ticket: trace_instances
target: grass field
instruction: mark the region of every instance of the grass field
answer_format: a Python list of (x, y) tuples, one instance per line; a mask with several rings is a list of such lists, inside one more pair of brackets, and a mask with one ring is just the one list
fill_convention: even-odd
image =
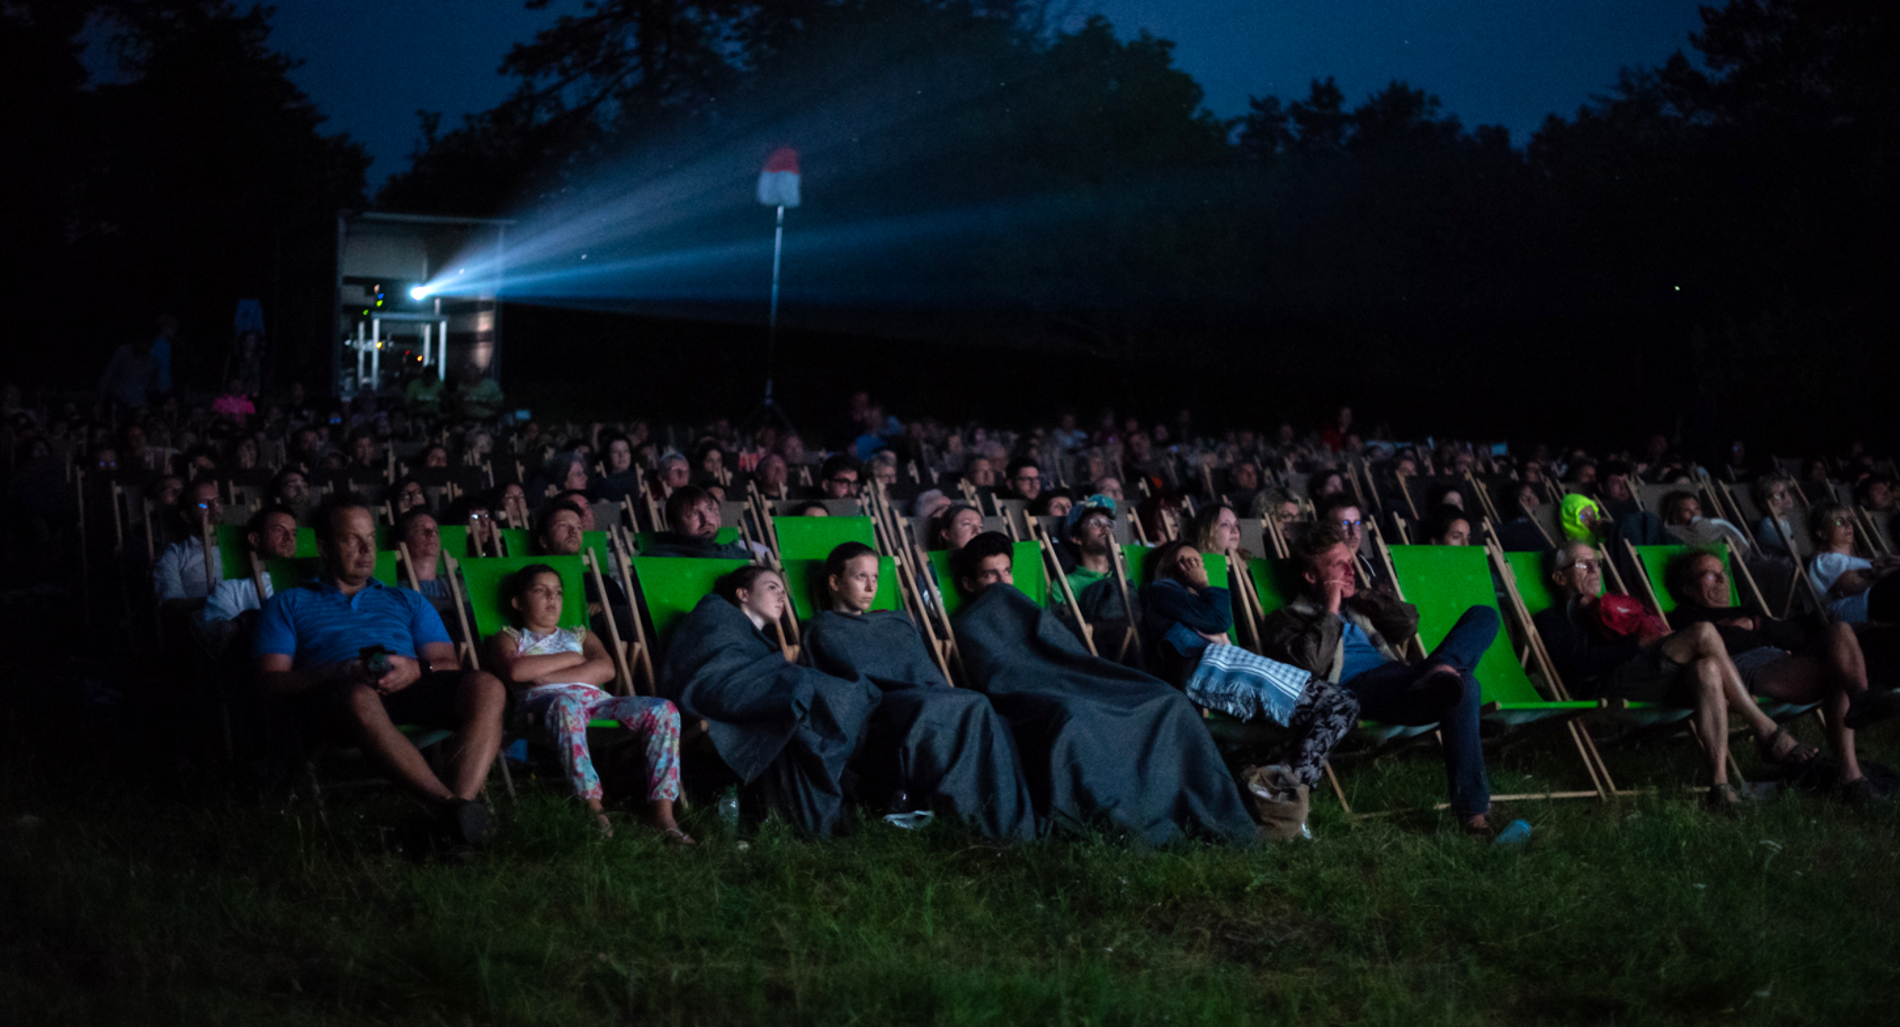
[[(1477, 846), (1433, 813), (1348, 820), (1329, 798), (1316, 804), (1315, 841), (1243, 852), (1191, 845), (1142, 852), (1096, 838), (997, 848), (943, 824), (915, 834), (877, 825), (838, 842), (808, 844), (770, 823), (742, 848), (703, 807), (687, 823), (703, 843), (694, 851), (670, 851), (630, 823), (603, 841), (550, 781), (527, 782), (495, 848), (466, 866), (417, 857), (395, 844), (410, 806), (386, 790), (333, 799), (325, 821), (305, 802), (232, 797), (220, 790), (88, 776), (28, 745), (12, 745), (0, 784), (0, 1019), (22, 1023), (727, 1024), (1745, 1023), (1847, 1024), (1892, 1022), (1900, 953), (1900, 812), (1789, 794), (1739, 822), (1701, 812), (1682, 789), (1696, 766), (1680, 740), (1618, 757), (1620, 773), (1661, 790), (1616, 804), (1519, 802), (1507, 811), (1536, 825), (1533, 843), (1516, 851)], [(1356, 808), (1428, 801), (1442, 784), (1428, 750), (1347, 769)], [(1513, 763), (1559, 775), (1555, 749)], [(1900, 733), (1885, 729), (1866, 739), (1876, 758)], [(1502, 770), (1499, 791), (1523, 784)]]

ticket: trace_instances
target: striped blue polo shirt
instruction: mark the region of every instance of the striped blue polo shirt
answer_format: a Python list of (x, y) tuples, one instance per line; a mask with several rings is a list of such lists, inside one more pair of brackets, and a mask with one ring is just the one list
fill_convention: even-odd
[(422, 594), (390, 587), (372, 578), (365, 587), (347, 598), (333, 583), (314, 579), (277, 593), (263, 606), (255, 630), (255, 655), (289, 655), (297, 669), (358, 658), (362, 648), (379, 644), (392, 654), (415, 658), (419, 649), (429, 644), (452, 642), (438, 613)]

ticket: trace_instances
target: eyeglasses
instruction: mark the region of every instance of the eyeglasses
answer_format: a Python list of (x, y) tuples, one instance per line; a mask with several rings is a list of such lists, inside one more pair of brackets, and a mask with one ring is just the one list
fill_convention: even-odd
[(1356, 519), (1342, 519), (1337, 522), (1342, 528), (1350, 530), (1361, 528), (1365, 521)]
[(1710, 570), (1699, 575), (1700, 579), (1706, 581), (1723, 581), (1727, 579), (1726, 573), (1721, 570)]

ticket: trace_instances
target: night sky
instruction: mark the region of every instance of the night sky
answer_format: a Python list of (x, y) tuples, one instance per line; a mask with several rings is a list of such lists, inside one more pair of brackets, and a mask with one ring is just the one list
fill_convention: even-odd
[[(1687, 44), (1686, 34), (1700, 26), (1694, 0), (1125, 0), (1099, 0), (1093, 5), (1127, 37), (1143, 29), (1177, 43), (1176, 59), (1206, 90), (1208, 107), (1223, 118), (1242, 114), (1249, 94), (1299, 98), (1313, 77), (1335, 75), (1352, 106), (1394, 77), (1436, 94), (1466, 125), (1503, 124), (1521, 144), (1549, 112), (1570, 115), (1593, 94), (1605, 91), (1623, 65), (1654, 65)], [(377, 158), (369, 177), (372, 190), (404, 165), (418, 138), (416, 109), (443, 111), (445, 127), (502, 99), (513, 83), (495, 72), (508, 47), (580, 5), (578, 0), (556, 0), (544, 11), (525, 11), (518, 0), (276, 0), (272, 46), (306, 63), (292, 75), (331, 119), (327, 128), (349, 132)]]

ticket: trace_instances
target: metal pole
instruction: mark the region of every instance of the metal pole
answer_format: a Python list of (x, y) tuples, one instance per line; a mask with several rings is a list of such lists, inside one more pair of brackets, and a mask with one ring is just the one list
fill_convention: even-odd
[(785, 208), (783, 204), (777, 206), (773, 269), (768, 326), (768, 352), (766, 364), (767, 373), (765, 389), (765, 404), (770, 405), (773, 401), (773, 372), (775, 351), (777, 314), (780, 286), (780, 272)]

